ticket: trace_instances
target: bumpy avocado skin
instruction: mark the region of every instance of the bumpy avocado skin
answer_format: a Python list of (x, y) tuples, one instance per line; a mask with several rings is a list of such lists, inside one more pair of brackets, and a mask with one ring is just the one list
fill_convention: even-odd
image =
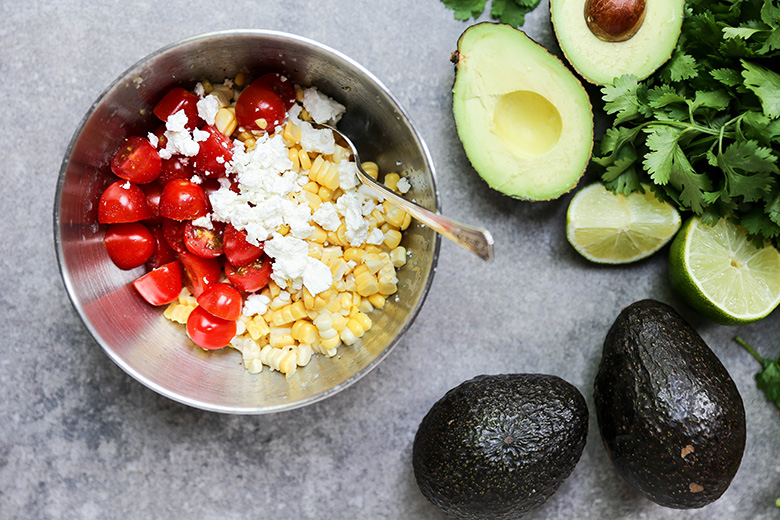
[(588, 426), (588, 409), (582, 394), (571, 384), (556, 376), (536, 374), (510, 374), (476, 377), (452, 389), (434, 405), (421, 422), (413, 444), (413, 466), (418, 485), (427, 498), (451, 517), (462, 519), (505, 519), (516, 518), (542, 505), (571, 473), (579, 460), (585, 444)]
[(622, 477), (650, 499), (663, 506), (681, 509), (702, 507), (718, 499), (727, 489), (739, 467), (745, 446), (746, 434), (744, 405), (736, 386), (723, 365), (695, 330), (671, 307), (653, 300), (643, 300), (630, 305), (621, 312), (606, 336), (602, 358), (595, 382), (595, 405), (600, 432), (610, 457)]

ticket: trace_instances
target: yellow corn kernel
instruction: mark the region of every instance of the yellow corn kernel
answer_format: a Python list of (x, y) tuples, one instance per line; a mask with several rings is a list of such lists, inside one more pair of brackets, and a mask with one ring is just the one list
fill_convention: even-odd
[(313, 325), (320, 331), (331, 329), (333, 325), (332, 315), (328, 312), (320, 312), (313, 320)]
[(404, 213), (404, 216), (403, 221), (400, 227), (400, 230), (406, 230), (410, 225), (412, 220), (412, 216), (408, 213)]
[(250, 320), (247, 320), (245, 324), (246, 330), (247, 332), (254, 341), (257, 341), (261, 338), (267, 335), (270, 331), (266, 322), (262, 316), (256, 316)]
[(337, 334), (332, 337), (325, 339), (321, 339), (320, 343), (323, 349), (328, 350), (334, 349), (338, 346), (341, 341), (339, 335)]
[(347, 272), (348, 268), (347, 263), (341, 258), (336, 258), (326, 263), (330, 269), (334, 281), (340, 280)]
[(323, 298), (319, 295), (315, 297), (313, 310), (319, 312), (320, 312), (326, 309), (328, 301)]
[(349, 293), (343, 292), (339, 294), (339, 302), (342, 309), (350, 309), (353, 304), (353, 296)]
[(304, 319), (300, 319), (294, 323), (291, 329), (291, 334), (294, 339), (301, 343), (311, 345), (318, 339), (318, 330), (312, 323)]
[(394, 191), (398, 191), (397, 188), (398, 181), (400, 180), (400, 175), (396, 173), (389, 173), (385, 175), (383, 183), (388, 188)]
[(359, 265), (353, 271), (357, 292), (362, 296), (369, 296), (377, 292), (379, 289), (377, 278), (369, 272), (368, 268), (364, 265)]
[(302, 109), (299, 115), (299, 119), (306, 121), (312, 121), (312, 119), (310, 115), (306, 109)]
[(368, 298), (369, 303), (375, 308), (379, 309), (383, 308), (386, 302), (386, 297), (378, 293), (375, 294), (371, 295)]
[(350, 248), (345, 249), (343, 257), (345, 261), (350, 262), (348, 261), (361, 262), (365, 252), (363, 249), (352, 247), (348, 247)]
[(298, 152), (297, 148), (290, 148), (288, 156), (292, 164), (292, 169), (295, 171), (299, 171), (301, 170)]
[(373, 253), (365, 253), (362, 260), (365, 265), (371, 274), (375, 274), (381, 269), (384, 264), (379, 254), (371, 252)]
[(360, 163), (363, 169), (371, 178), (377, 179), (379, 170), (378, 166), (375, 162), (367, 161)]
[(234, 132), (237, 127), (237, 122), (234, 109), (223, 107), (216, 112), (214, 125), (220, 133), (226, 136), (230, 136)]
[(256, 139), (254, 138), (249, 138), (244, 141), (244, 145), (246, 152), (250, 152), (256, 148)]
[(349, 240), (346, 236), (346, 225), (343, 223), (337, 228), (336, 233), (340, 244), (347, 245), (349, 244)]
[(388, 223), (398, 229), (403, 224), (406, 213), (404, 211), (388, 202), (389, 201), (384, 201), (383, 203), (385, 218)]
[(299, 127), (293, 123), (288, 121), (285, 125), (282, 134), (283, 139), (289, 144), (293, 145), (299, 142), (301, 138), (301, 132)]
[(278, 348), (295, 344), (295, 340), (292, 336), (290, 327), (276, 327), (271, 329), (271, 332), (269, 336), (269, 344), (271, 347)]
[(352, 333), (356, 338), (361, 338), (365, 333), (371, 326), (371, 320), (363, 312), (357, 312), (347, 323), (347, 327)]
[(240, 140), (240, 141), (244, 142), (249, 139), (253, 139), (254, 141), (254, 137), (252, 133), (245, 130), (240, 132), (236, 135), (236, 139)]
[(321, 186), (318, 190), (317, 194), (322, 201), (323, 202), (328, 202), (333, 200), (334, 191), (325, 186)]
[(276, 298), (281, 292), (281, 288), (274, 282), (272, 281), (268, 283), (269, 294), (269, 298), (272, 299)]
[(308, 240), (319, 244), (323, 244), (327, 240), (328, 236), (327, 232), (318, 225), (314, 224), (314, 230), (310, 236), (309, 236)]
[(309, 256), (316, 259), (321, 259), (323, 254), (324, 250), (323, 244), (316, 242), (309, 242)]
[(303, 296), (302, 300), (304, 303), (304, 305), (307, 310), (312, 310), (314, 307), (314, 298), (306, 288), (304, 288), (303, 291)]
[(332, 316), (333, 325), (332, 328), (340, 333), (347, 325), (347, 320), (342, 314), (338, 313), (334, 313)]
[(369, 301), (368, 297), (364, 298), (361, 298), (361, 300), (355, 308), (360, 312), (365, 313), (369, 313), (374, 310), (373, 306)]
[(406, 249), (402, 246), (397, 246), (391, 250), (389, 254), (391, 262), (394, 267), (398, 268), (405, 265), (407, 259), (406, 254)]
[(384, 245), (390, 249), (394, 249), (399, 246), (402, 238), (400, 231), (390, 229), (385, 234)]
[(380, 279), (378, 282), (378, 293), (384, 296), (388, 296), (397, 292), (397, 284), (389, 280), (385, 279)]
[(308, 192), (315, 194), (317, 194), (318, 191), (320, 187), (315, 181), (310, 181), (308, 182), (302, 186), (302, 189)]
[(304, 95), (303, 89), (298, 86), (299, 85), (294, 85), (295, 91), (295, 97), (296, 101), (301, 102), (303, 99), (303, 93)]
[(242, 72), (240, 72), (234, 77), (233, 82), (235, 86), (241, 87), (246, 84), (247, 80), (247, 79), (246, 75)]
[(357, 342), (358, 338), (354, 335), (350, 329), (345, 327), (340, 333), (341, 340), (345, 345), (350, 346)]
[(203, 87), (205, 94), (210, 94), (213, 90), (213, 85), (209, 80), (205, 79), (200, 82)]
[(336, 144), (334, 153), (331, 156), (333, 162), (337, 164), (344, 160), (348, 160), (351, 155), (351, 150)]
[(364, 331), (368, 331), (372, 326), (372, 320), (364, 313), (360, 312), (355, 316), (352, 319), (356, 321), (360, 324)]
[(370, 215), (375, 221), (376, 222), (376, 226), (378, 227), (385, 223), (385, 216), (382, 211), (381, 211), (377, 208), (372, 211)]
[(311, 167), (308, 174), (310, 179), (331, 190), (336, 190), (339, 186), (339, 182), (340, 178), (338, 170), (335, 164), (324, 159), (323, 155), (318, 155), (312, 163)]
[(290, 231), (290, 227), (288, 225), (284, 224), (277, 229), (277, 231), (280, 235), (284, 236), (288, 235)]
[(164, 317), (172, 321), (182, 324), (186, 324), (189, 315), (195, 307), (179, 303), (175, 301), (166, 307), (163, 313)]
[(309, 156), (307, 152), (303, 150), (298, 151), (299, 158), (299, 162), (301, 170), (309, 170), (312, 164)]
[(322, 203), (322, 201), (316, 193), (312, 193), (305, 190), (301, 190), (298, 194), (302, 201), (307, 203), (314, 212), (319, 208)]
[(339, 300), (337, 299), (329, 299), (327, 302), (326, 309), (327, 309), (332, 313), (338, 313), (341, 309), (341, 305)]
[(220, 84), (218, 85), (214, 85), (210, 94), (215, 97), (218, 101), (220, 107), (226, 107), (230, 105), (233, 98), (234, 92), (233, 88), (226, 86), (228, 85)]

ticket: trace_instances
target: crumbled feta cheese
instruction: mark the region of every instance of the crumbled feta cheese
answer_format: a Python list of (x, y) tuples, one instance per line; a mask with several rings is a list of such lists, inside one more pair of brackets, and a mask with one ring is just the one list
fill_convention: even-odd
[(301, 132), (301, 145), (304, 149), (328, 155), (335, 153), (335, 140), (332, 132), (328, 129), (315, 129), (309, 122), (302, 121), (299, 127)]
[(214, 95), (208, 95), (197, 101), (197, 108), (199, 117), (204, 120), (208, 125), (215, 125), (215, 118), (220, 106), (219, 101)]
[(250, 294), (245, 299), (242, 314), (245, 316), (262, 315), (266, 313), (268, 309), (268, 305), (271, 301), (268, 296), (261, 294)]
[(197, 129), (194, 129), (192, 133), (193, 139), (195, 142), (203, 142), (207, 140), (210, 136), (209, 132), (201, 130), (196, 128)]
[(359, 185), (360, 182), (357, 176), (357, 167), (355, 163), (345, 159), (340, 162), (337, 167), (339, 174), (339, 186), (345, 190), (351, 189)]
[(175, 113), (170, 115), (166, 123), (166, 130), (164, 134), (167, 140), (165, 149), (159, 151), (161, 159), (170, 159), (175, 154), (177, 154), (189, 157), (197, 155), (200, 147), (198, 143), (194, 140), (192, 134), (185, 128), (188, 120), (184, 110), (180, 110)]
[(341, 223), (338, 212), (335, 205), (331, 202), (324, 202), (319, 207), (312, 215), (314, 222), (321, 226), (325, 231), (336, 231)]
[(317, 87), (311, 87), (304, 90), (302, 100), (303, 106), (307, 111), (314, 121), (318, 123), (333, 124), (337, 123), (346, 110), (344, 106), (327, 96), (318, 91)]
[(344, 192), (337, 200), (336, 205), (338, 211), (344, 218), (346, 229), (345, 235), (350, 244), (354, 247), (358, 247), (364, 243), (368, 235), (368, 229), (369, 225), (367, 220), (363, 218), (363, 200), (357, 192), (353, 190)]
[(306, 267), (308, 255), (308, 244), (303, 240), (288, 236), (283, 236), (278, 233), (274, 233), (270, 239), (265, 242), (264, 250), (267, 255), (275, 260), (272, 277), (279, 287), (287, 288), (287, 280), (291, 280), (302, 276)]
[(201, 177), (197, 175), (193, 175), (193, 177), (189, 181), (195, 184), (200, 184), (202, 183), (202, 179)]
[(153, 147), (157, 148), (158, 144), (159, 144), (159, 140), (156, 134), (149, 132), (147, 136), (147, 138), (152, 145)]
[(203, 98), (205, 95), (205, 89), (202, 83), (198, 82), (195, 86), (194, 88), (194, 92), (198, 97)]
[(330, 268), (320, 260), (311, 257), (307, 257), (307, 263), (303, 273), (303, 285), (312, 296), (316, 295), (329, 289), (333, 283), (333, 277)]
[(398, 180), (397, 186), (398, 190), (403, 194), (405, 194), (409, 191), (411, 187), (410, 183), (407, 178), (403, 177)]
[(369, 233), (365, 243), (376, 245), (380, 245), (385, 241), (385, 236), (383, 232), (379, 229), (375, 228)]
[(213, 224), (209, 215), (208, 214), (201, 217), (192, 220), (192, 225), (194, 226), (201, 227), (207, 229), (213, 229)]
[(131, 185), (130, 181), (126, 181), (125, 183), (120, 186), (122, 188), (126, 190), (128, 190), (130, 189), (132, 185)]

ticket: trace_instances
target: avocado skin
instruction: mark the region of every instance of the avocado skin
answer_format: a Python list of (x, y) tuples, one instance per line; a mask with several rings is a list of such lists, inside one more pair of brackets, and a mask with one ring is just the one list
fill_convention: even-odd
[(745, 447), (746, 431), (744, 406), (736, 386), (723, 365), (696, 331), (671, 307), (653, 300), (642, 300), (627, 307), (619, 315), (606, 336), (602, 358), (595, 382), (595, 405), (600, 432), (608, 453), (621, 476), (651, 500), (663, 506), (681, 509), (702, 507), (716, 500), (725, 492), (739, 467)]
[(505, 519), (516, 518), (542, 505), (571, 473), (579, 460), (585, 444), (588, 426), (588, 411), (584, 397), (573, 385), (556, 376), (537, 374), (507, 374), (503, 375), (482, 375), (465, 382), (449, 391), (432, 407), (419, 426), (413, 445), (413, 468), (419, 488), (428, 499), (451, 517), (461, 519)]

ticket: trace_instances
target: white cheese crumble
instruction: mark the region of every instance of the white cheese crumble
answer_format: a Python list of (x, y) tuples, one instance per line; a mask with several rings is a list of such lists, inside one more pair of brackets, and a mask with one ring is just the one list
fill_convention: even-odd
[(289, 236), (283, 236), (278, 233), (274, 233), (271, 239), (265, 242), (264, 250), (267, 255), (274, 259), (272, 279), (283, 289), (288, 287), (288, 281), (293, 281), (292, 287), (296, 288), (295, 279), (302, 279), (302, 284), (312, 296), (329, 289), (333, 282), (332, 274), (328, 266), (319, 260), (308, 256), (308, 244), (303, 240)]
[(323, 202), (320, 206), (312, 215), (314, 222), (321, 226), (325, 231), (336, 231), (341, 223), (336, 206), (330, 202)]
[(216, 115), (220, 107), (219, 100), (214, 96), (209, 94), (201, 99), (197, 103), (198, 116), (205, 121), (209, 125), (214, 125)]
[(191, 157), (197, 155), (200, 148), (193, 136), (186, 128), (188, 120), (184, 110), (181, 110), (169, 116), (164, 134), (167, 140), (165, 148), (159, 151), (161, 159), (170, 159), (175, 154)]
[(205, 95), (205, 89), (202, 83), (198, 82), (195, 86), (194, 88), (194, 92), (198, 97), (203, 98)]
[(397, 186), (398, 190), (403, 194), (405, 194), (409, 191), (411, 187), (410, 183), (407, 178), (403, 177), (398, 180)]
[(269, 297), (263, 294), (257, 293), (255, 294), (250, 294), (245, 298), (242, 313), (245, 316), (264, 315), (268, 310), (268, 305), (271, 301)]
[(333, 125), (337, 123), (346, 110), (345, 106), (318, 91), (317, 87), (311, 87), (304, 90), (302, 100), (303, 106), (315, 122)]
[(147, 138), (152, 146), (156, 148), (158, 147), (159, 141), (157, 135), (152, 132), (148, 132)]
[(337, 166), (339, 174), (339, 184), (341, 188), (345, 190), (354, 188), (360, 184), (357, 174), (357, 166), (354, 162), (344, 159)]
[(192, 224), (195, 226), (200, 227), (207, 229), (213, 229), (213, 224), (209, 215), (208, 214), (201, 217), (192, 220)]

